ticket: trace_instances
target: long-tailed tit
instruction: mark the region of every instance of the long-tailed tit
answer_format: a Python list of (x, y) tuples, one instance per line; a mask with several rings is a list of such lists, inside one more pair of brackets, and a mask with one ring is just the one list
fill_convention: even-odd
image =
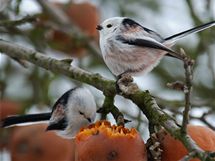
[(129, 18), (123, 17), (114, 17), (104, 21), (103, 23), (97, 26), (100, 34), (100, 46), (104, 61), (110, 70), (114, 75), (119, 76), (123, 74), (137, 75), (147, 73), (151, 71), (154, 67), (158, 65), (159, 61), (167, 54), (177, 58), (181, 59), (181, 56), (169, 48), (174, 45), (176, 41), (192, 33), (198, 32), (213, 26), (215, 25), (215, 21), (193, 28), (166, 38), (164, 38), (157, 33), (151, 30), (140, 25), (140, 24)]
[(78, 87), (73, 89), (72, 89), (63, 94), (56, 102), (53, 107), (52, 112), (48, 113), (35, 114), (14, 116), (10, 116), (6, 118), (1, 121), (2, 127), (6, 127), (22, 123), (31, 122), (35, 122), (49, 120), (49, 124), (47, 128), (47, 130), (57, 130), (57, 133), (62, 136), (66, 138), (73, 138), (80, 128), (93, 122), (95, 118), (96, 114), (96, 104), (93, 96), (89, 90), (85, 88)]

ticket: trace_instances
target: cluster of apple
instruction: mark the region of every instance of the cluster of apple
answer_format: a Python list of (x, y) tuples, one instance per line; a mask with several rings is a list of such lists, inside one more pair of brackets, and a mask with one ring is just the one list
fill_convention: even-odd
[[(134, 128), (130, 129), (120, 126), (112, 125), (106, 121), (99, 121), (81, 129), (74, 140), (70, 140), (64, 139), (58, 136), (53, 132), (44, 132), (48, 124), (37, 124), (25, 126), (21, 126), (5, 129), (0, 132), (1, 137), (0, 148), (6, 148), (11, 153), (12, 161), (23, 161), (27, 160), (36, 161), (38, 160), (43, 161), (95, 161), (107, 161), (111, 160), (122, 161), (147, 161), (147, 148), (138, 131)], [(158, 139), (161, 145), (162, 153), (162, 161), (177, 161), (184, 157), (188, 152), (181, 142), (173, 138), (172, 136), (165, 132), (158, 133)], [(188, 133), (199, 146), (206, 151), (215, 151), (215, 132), (207, 127), (190, 125), (188, 127)], [(0, 104), (1, 118), (5, 118), (9, 115), (20, 113), (20, 106), (18, 103), (9, 101), (2, 101)], [(10, 135), (6, 137), (4, 134), (9, 129)], [(199, 159), (194, 159), (191, 161), (196, 161)]]
[[(99, 24), (99, 13), (97, 8), (93, 4), (86, 2), (82, 2), (84, 3), (72, 3), (71, 5), (55, 4), (56, 5), (62, 9), (68, 17), (70, 21), (80, 29), (82, 33), (84, 33), (87, 37), (96, 42), (98, 42), (98, 33), (96, 29), (97, 24)], [(50, 47), (56, 50), (58, 50), (70, 55), (74, 56), (79, 57), (83, 56), (85, 52), (85, 48), (83, 43), (77, 41), (76, 37), (74, 37), (62, 31), (62, 29), (58, 29), (53, 27), (45, 33), (46, 37), (47, 43)], [(40, 16), (40, 21), (37, 25), (37, 27), (44, 27), (45, 24), (48, 23), (49, 19), (46, 15), (42, 13)]]

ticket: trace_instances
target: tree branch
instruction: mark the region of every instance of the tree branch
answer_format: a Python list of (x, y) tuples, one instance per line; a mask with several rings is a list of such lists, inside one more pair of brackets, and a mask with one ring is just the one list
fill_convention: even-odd
[(103, 91), (106, 95), (110, 96), (116, 94), (114, 82), (106, 79), (97, 74), (92, 74), (77, 67), (72, 66), (68, 63), (66, 63), (63, 61), (50, 58), (39, 52), (34, 51), (34, 50), (22, 47), (20, 45), (16, 45), (11, 42), (0, 40), (0, 52), (5, 53), (9, 56), (12, 57), (29, 61), (30, 62), (41, 67), (51, 71), (55, 73), (57, 73), (65, 75), (71, 78), (91, 85)]
[(101, 113), (103, 117), (101, 118), (106, 118), (106, 115), (109, 113), (111, 113), (116, 121), (117, 125), (122, 125), (123, 127), (127, 120), (125, 120), (123, 115), (119, 110), (114, 104), (114, 96), (109, 97), (107, 96), (106, 95), (102, 108), (100, 108), (97, 112)]
[[(71, 78), (91, 85), (95, 87), (103, 92), (105, 96), (112, 96), (116, 95), (115, 82), (102, 77), (97, 74), (92, 74), (77, 67), (72, 66), (68, 63), (48, 57), (42, 54), (31, 49), (26, 48), (8, 41), (0, 40), (0, 52), (5, 53), (6, 55), (29, 61), (29, 62), (53, 72), (57, 73), (62, 74)], [(191, 138), (187, 135), (182, 135), (180, 132), (180, 128), (177, 124), (173, 118), (172, 118), (159, 108), (154, 99), (148, 91), (144, 92), (138, 91), (131, 95), (124, 95), (124, 97), (131, 99), (134, 103), (138, 105), (142, 112), (145, 114), (149, 121), (156, 125), (160, 125), (164, 127), (167, 131), (177, 139), (181, 141), (188, 150), (190, 152), (196, 151), (196, 157), (197, 157), (203, 160), (207, 159), (212, 160), (203, 150), (199, 148)]]
[(89, 52), (93, 53), (98, 56), (97, 57), (101, 58), (100, 53), (100, 52), (97, 45), (96, 46), (95, 42), (91, 41), (90, 40), (85, 34), (81, 32), (79, 28), (74, 25), (74, 24), (60, 8), (51, 3), (47, 1), (41, 0), (37, 0), (37, 1), (46, 12), (52, 19), (52, 20), (56, 22), (56, 24), (60, 26), (61, 31), (64, 32), (73, 38), (77, 38), (78, 40), (82, 42), (89, 51)]
[(12, 27), (16, 26), (21, 25), (28, 22), (29, 23), (36, 21), (37, 17), (35, 16), (30, 16), (28, 15), (22, 18), (23, 19), (13, 20), (4, 20), (0, 21), (0, 26), (5, 27)]
[(184, 62), (185, 76), (185, 81), (184, 90), (183, 90), (185, 94), (185, 107), (183, 113), (183, 119), (182, 123), (181, 132), (182, 134), (186, 134), (187, 132), (187, 125), (189, 121), (189, 112), (191, 108), (190, 98), (192, 87), (193, 70), (192, 68), (193, 66), (193, 62), (195, 61), (191, 60), (190, 60), (189, 56), (188, 58), (184, 50), (182, 49), (180, 50), (181, 54), (185, 56)]

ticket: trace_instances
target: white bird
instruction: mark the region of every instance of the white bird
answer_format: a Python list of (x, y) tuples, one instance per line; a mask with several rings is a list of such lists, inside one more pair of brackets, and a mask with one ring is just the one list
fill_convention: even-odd
[(138, 23), (131, 19), (126, 17), (114, 17), (106, 20), (104, 22), (97, 26), (100, 34), (100, 39), (99, 39), (102, 55), (105, 62), (108, 67), (113, 74), (119, 77), (125, 74), (136, 75), (145, 74), (151, 71), (154, 67), (158, 65), (159, 61), (166, 55), (172, 56), (181, 59), (181, 56), (169, 48), (174, 45), (176, 41), (192, 33), (195, 33), (211, 27), (215, 25), (215, 21), (196, 27), (174, 35), (167, 38), (164, 38), (157, 33), (147, 28), (142, 26)]
[(81, 87), (77, 87), (77, 88), (72, 89), (63, 94), (56, 102), (53, 107), (52, 112), (46, 113), (36, 114), (22, 115), (14, 116), (10, 116), (2, 120), (0, 125), (2, 125), (2, 127), (6, 127), (23, 123), (30, 122), (37, 122), (49, 120), (49, 124), (47, 128), (47, 130), (56, 130), (57, 134), (65, 138), (73, 138), (80, 129), (82, 127), (87, 125), (91, 123), (95, 120), (96, 114), (96, 104), (93, 96), (89, 90), (85, 88)]

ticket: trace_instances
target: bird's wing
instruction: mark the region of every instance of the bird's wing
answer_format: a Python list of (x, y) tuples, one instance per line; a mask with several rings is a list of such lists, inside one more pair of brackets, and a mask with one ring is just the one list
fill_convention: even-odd
[(51, 119), (50, 117), (49, 124), (46, 130), (62, 130), (66, 128), (67, 127), (66, 114), (66, 110), (64, 106), (64, 105), (59, 103), (59, 104), (56, 105), (55, 108), (52, 112)]
[(56, 110), (56, 106), (57, 107), (60, 105), (62, 105), (62, 107), (66, 107), (68, 99), (68, 98), (70, 95), (76, 88), (74, 88), (64, 93), (55, 103), (52, 108), (52, 113)]
[(123, 43), (136, 46), (141, 47), (150, 48), (154, 49), (161, 50), (168, 52), (170, 55), (179, 59), (182, 59), (180, 55), (169, 48), (165, 46), (161, 43), (151, 38), (145, 36), (142, 38), (134, 38), (133, 36), (125, 35), (121, 36), (123, 35), (118, 35), (116, 38), (116, 40), (121, 41), (119, 42)]
[(144, 27), (135, 21), (129, 18), (125, 18), (122, 22), (123, 25), (121, 27), (122, 34), (124, 34), (136, 37), (137, 38), (141, 38), (143, 36), (149, 37), (153, 39), (154, 39), (159, 42), (163, 42), (164, 41), (164, 37), (163, 39), (162, 36), (157, 33), (156, 32), (145, 27)]

